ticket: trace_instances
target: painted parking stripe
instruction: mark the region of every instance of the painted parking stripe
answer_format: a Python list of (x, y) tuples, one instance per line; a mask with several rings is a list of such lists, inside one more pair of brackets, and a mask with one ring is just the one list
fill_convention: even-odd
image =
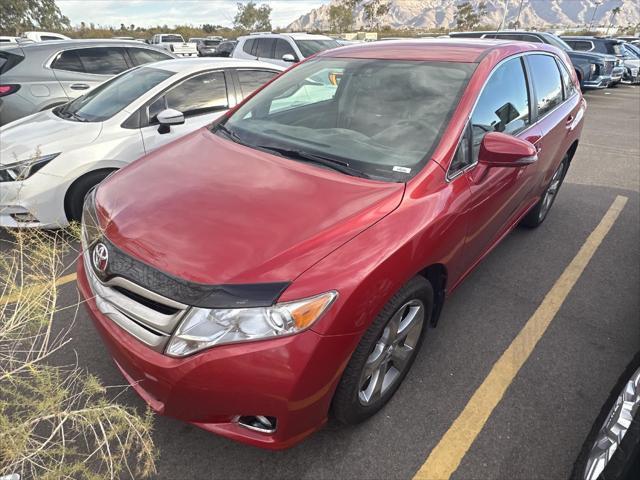
[(627, 197), (618, 195), (606, 213), (545, 297), (543, 301), (493, 367), (485, 379), (472, 396), (463, 410), (430, 454), (425, 462), (415, 475), (413, 480), (448, 480), (458, 467), (495, 408), (559, 310), (584, 270), (628, 201)]
[[(37, 284), (23, 288), (21, 292), (18, 292), (13, 294), (0, 297), (0, 305), (4, 305), (14, 303), (18, 301), (21, 297), (35, 291), (42, 290), (46, 288), (46, 284)], [(68, 283), (72, 282), (76, 280), (76, 273), (72, 273), (58, 278), (55, 283), (57, 288)]]

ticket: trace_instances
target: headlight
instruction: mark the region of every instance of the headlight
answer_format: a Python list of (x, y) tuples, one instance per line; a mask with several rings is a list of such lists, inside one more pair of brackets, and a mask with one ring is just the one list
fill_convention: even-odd
[(35, 173), (60, 154), (61, 153), (56, 153), (25, 160), (7, 165), (0, 165), (0, 182), (8, 182), (25, 180)]
[(308, 328), (321, 316), (337, 297), (337, 292), (332, 291), (298, 301), (282, 303), (269, 307), (230, 309), (209, 309), (195, 308), (190, 311), (170, 340), (166, 348), (166, 354), (178, 357), (185, 356), (216, 345), (249, 341), (298, 333)]

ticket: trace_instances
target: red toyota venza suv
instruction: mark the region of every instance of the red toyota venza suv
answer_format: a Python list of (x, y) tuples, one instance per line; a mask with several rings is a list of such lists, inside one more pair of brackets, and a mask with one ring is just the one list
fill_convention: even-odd
[(110, 176), (86, 197), (83, 218), (83, 255), (78, 264), (78, 285), (97, 328), (121, 372), (154, 411), (181, 419), (228, 438), (271, 449), (290, 447), (324, 425), (330, 412), (342, 423), (358, 423), (375, 413), (389, 400), (407, 374), (429, 327), (435, 326), (446, 298), (516, 224), (535, 227), (544, 221), (576, 151), (586, 105), (567, 55), (550, 45), (465, 39), (385, 42), (329, 50), (300, 63), (267, 84), (216, 123), (177, 140)]

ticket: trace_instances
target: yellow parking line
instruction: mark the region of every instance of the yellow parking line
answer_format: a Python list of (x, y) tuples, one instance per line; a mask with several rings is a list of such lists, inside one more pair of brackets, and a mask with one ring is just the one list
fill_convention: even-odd
[[(17, 302), (22, 296), (30, 293), (30, 292), (39, 290), (45, 288), (45, 284), (37, 284), (23, 288), (22, 292), (15, 293), (13, 294), (0, 297), (0, 305), (4, 305)], [(76, 273), (72, 273), (58, 278), (56, 281), (56, 286), (58, 287), (76, 280)]]
[(557, 313), (601, 243), (615, 222), (629, 198), (618, 195), (607, 212), (582, 246), (577, 254), (555, 283), (540, 305), (507, 349), (494, 365), (485, 379), (472, 396), (463, 410), (429, 455), (426, 461), (414, 476), (414, 480), (448, 480), (458, 467), (461, 461), (515, 377), (529, 356)]

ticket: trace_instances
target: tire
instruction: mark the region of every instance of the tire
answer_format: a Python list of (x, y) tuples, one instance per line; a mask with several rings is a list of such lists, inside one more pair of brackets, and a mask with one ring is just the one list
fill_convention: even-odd
[[(417, 276), (404, 285), (388, 302), (362, 337), (349, 362), (338, 385), (332, 403), (332, 414), (342, 424), (354, 424), (362, 422), (372, 416), (388, 402), (405, 378), (421, 346), (431, 316), (434, 294), (431, 284), (423, 277)], [(379, 367), (372, 366), (379, 361)], [(386, 341), (391, 345), (384, 347)], [(380, 386), (376, 394), (376, 385)]]
[(548, 186), (540, 199), (520, 222), (520, 225), (529, 228), (535, 228), (542, 224), (546, 218), (554, 203), (567, 171), (569, 163), (569, 158), (566, 154), (556, 170)]
[(75, 180), (69, 188), (65, 196), (64, 205), (66, 217), (69, 222), (81, 220), (84, 199), (87, 193), (95, 186), (111, 174), (115, 170), (101, 170), (90, 172)]
[[(620, 396), (624, 388), (628, 392), (635, 390), (636, 394), (640, 388), (640, 379), (636, 378), (635, 388), (628, 385), (631, 378), (636, 376), (640, 370), (640, 351), (625, 370), (611, 392), (586, 438), (573, 468), (570, 480), (586, 480), (590, 478), (596, 478), (600, 480), (630, 480), (640, 478), (640, 408), (636, 407), (635, 415), (621, 441), (599, 475), (595, 472), (593, 476), (589, 478), (586, 474), (590, 464), (589, 460), (596, 442), (603, 441), (600, 431), (608, 423)], [(610, 444), (605, 442), (604, 447)], [(616, 414), (613, 418), (619, 418)], [(608, 440), (604, 437), (604, 442)]]

